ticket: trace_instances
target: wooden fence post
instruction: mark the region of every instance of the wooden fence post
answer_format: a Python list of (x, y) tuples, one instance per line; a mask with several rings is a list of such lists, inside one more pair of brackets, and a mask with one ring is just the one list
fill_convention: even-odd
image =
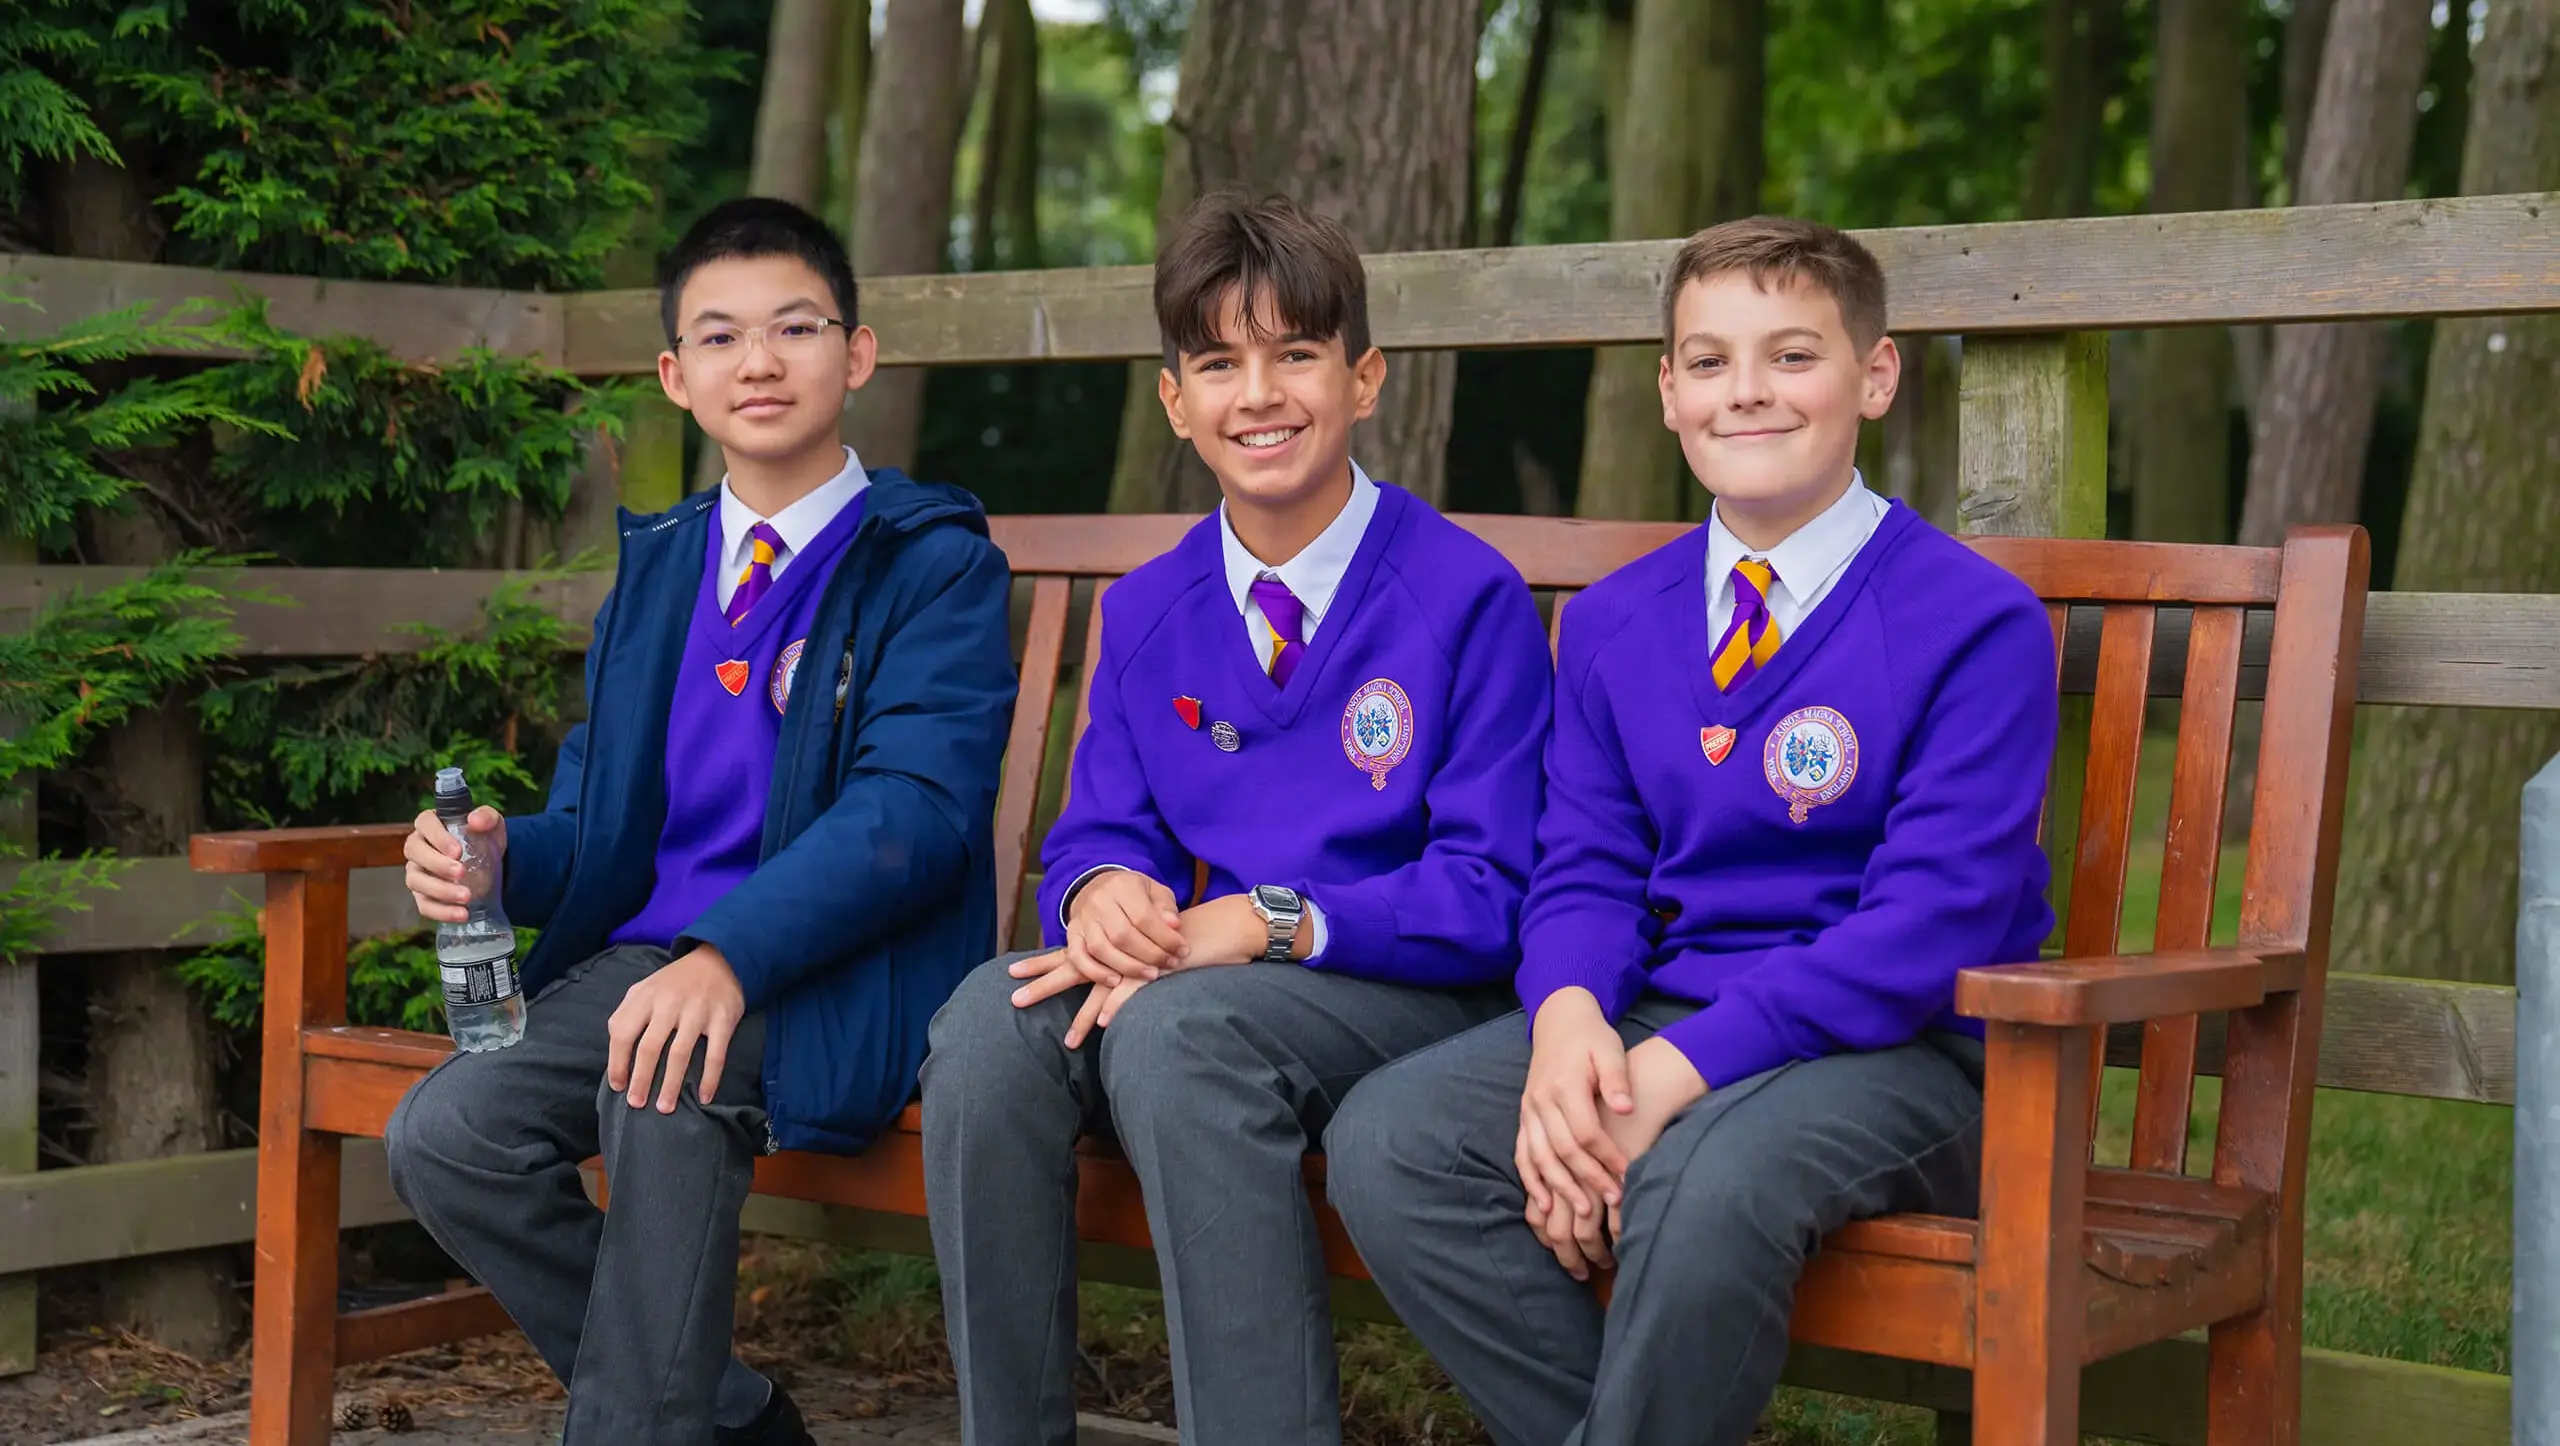
[[(1985, 535), (2103, 538), (2107, 446), (2107, 339), (2103, 333), (1968, 338), (1963, 342), (1959, 387), (1957, 509), (1963, 533)], [(2085, 773), (2089, 699), (2065, 698), (2043, 840), (2053, 868), (2050, 892), (2057, 918), (2056, 935), (2069, 906), (2070, 864)], [(1962, 1412), (1940, 1411), (1937, 1439), (1941, 1446), (1969, 1446), (1972, 1420)]]
[[(37, 1168), (39, 1024), (36, 961), (32, 958), (0, 962), (0, 1175), (30, 1173)], [(37, 1275), (30, 1273), (0, 1277), (0, 1377), (23, 1373), (34, 1368), (37, 1343)], [(0, 798), (0, 840), (32, 857), (36, 840), (31, 778), (26, 803)], [(37, 560), (34, 545), (22, 539), (0, 539), (0, 564), (32, 564)]]

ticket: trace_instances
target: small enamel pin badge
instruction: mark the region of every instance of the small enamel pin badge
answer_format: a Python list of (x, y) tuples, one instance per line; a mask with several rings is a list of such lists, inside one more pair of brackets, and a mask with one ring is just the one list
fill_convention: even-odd
[(732, 659), (717, 663), (714, 669), (715, 675), (723, 688), (733, 697), (741, 695), (750, 677), (751, 663), (741, 659)]
[(1819, 706), (1798, 709), (1782, 718), (1769, 735), (1764, 746), (1764, 774), (1772, 789), (1789, 804), (1789, 818), (1800, 825), (1806, 822), (1812, 808), (1833, 802), (1845, 792), (1856, 776), (1859, 755), (1857, 736), (1848, 721), (1837, 710)]
[(1220, 751), (1233, 754), (1240, 749), (1242, 742), (1241, 733), (1229, 722), (1220, 719), (1210, 725), (1211, 740)]
[(805, 647), (805, 638), (790, 643), (779, 656), (769, 684), (769, 696), (778, 713), (787, 712), (787, 705)]
[(1173, 707), (1181, 721), (1190, 729), (1195, 731), (1200, 728), (1202, 716), (1202, 704), (1200, 699), (1186, 695), (1176, 697), (1173, 701)]
[(1701, 728), (1700, 741), (1704, 755), (1711, 766), (1720, 765), (1729, 756), (1736, 741), (1736, 733), (1732, 728), (1720, 725)]
[(1392, 680), (1378, 677), (1360, 686), (1347, 705), (1341, 723), (1341, 742), (1349, 762), (1369, 775), (1374, 789), (1383, 791), (1389, 772), (1408, 757), (1411, 749), (1414, 720), (1410, 700), (1402, 688)]

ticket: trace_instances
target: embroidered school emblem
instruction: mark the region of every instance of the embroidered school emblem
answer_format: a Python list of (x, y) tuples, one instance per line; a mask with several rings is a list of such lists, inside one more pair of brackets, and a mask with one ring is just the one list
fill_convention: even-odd
[(1240, 733), (1230, 722), (1220, 720), (1212, 723), (1210, 730), (1213, 743), (1221, 751), (1232, 754), (1240, 749), (1242, 741)]
[(1700, 729), (1700, 741), (1704, 755), (1711, 766), (1719, 765), (1727, 759), (1735, 743), (1737, 735), (1732, 728), (1719, 725)]
[(733, 659), (717, 663), (714, 670), (718, 681), (731, 696), (740, 696), (750, 677), (751, 664), (745, 660)]
[(1196, 731), (1201, 727), (1202, 707), (1201, 700), (1195, 697), (1184, 695), (1173, 700), (1173, 706), (1179, 718), (1190, 729)]
[(1856, 734), (1846, 719), (1834, 709), (1819, 706), (1797, 709), (1780, 720), (1764, 744), (1764, 773), (1772, 789), (1789, 804), (1789, 818), (1798, 825), (1806, 822), (1811, 809), (1834, 801), (1844, 793), (1856, 776), (1859, 755)]
[(1356, 767), (1369, 774), (1374, 790), (1384, 790), (1388, 773), (1410, 755), (1414, 722), (1409, 698), (1397, 683), (1381, 677), (1363, 684), (1353, 695), (1342, 716), (1341, 738), (1346, 757)]
[(789, 643), (778, 657), (769, 686), (769, 696), (778, 713), (787, 711), (787, 705), (804, 649), (806, 638)]

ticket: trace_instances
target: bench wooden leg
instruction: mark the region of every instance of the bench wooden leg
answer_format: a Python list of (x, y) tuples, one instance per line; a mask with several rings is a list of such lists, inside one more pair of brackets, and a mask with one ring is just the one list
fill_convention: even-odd
[(2077, 1446), (2084, 1311), (2080, 1285), (2092, 1031), (1994, 1023), (1988, 1026), (1981, 1233), (1978, 1258), (1973, 1433), (1977, 1446)]
[(341, 1151), (339, 1137), (306, 1130), (303, 1026), (341, 1019), (344, 1013), (347, 876), (338, 872), (267, 876), (266, 961), (257, 1198), (250, 1446), (322, 1446), (329, 1440), (335, 1359), (338, 1223)]

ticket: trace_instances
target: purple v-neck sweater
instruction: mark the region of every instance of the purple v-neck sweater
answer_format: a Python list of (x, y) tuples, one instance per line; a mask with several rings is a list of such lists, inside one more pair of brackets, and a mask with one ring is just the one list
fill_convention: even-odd
[(1050, 947), (1063, 944), (1062, 896), (1088, 870), (1114, 864), (1148, 874), (1188, 902), (1195, 858), (1207, 862), (1209, 899), (1270, 883), (1299, 889), (1325, 912), (1327, 947), (1309, 968), (1413, 984), (1443, 986), (1500, 981), (1515, 969), (1517, 913), (1531, 868), (1553, 676), (1535, 605), (1518, 572), (1491, 547), (1404, 491), (1382, 483), (1378, 506), (1313, 640), (1285, 689), (1263, 674), (1226, 582), (1216, 517), (1203, 520), (1172, 551), (1132, 572), (1108, 590), (1088, 728), (1073, 757), (1069, 802), (1045, 841), (1040, 909)]
[(1716, 1088), (1795, 1060), (1899, 1045), (1932, 1028), (1981, 1032), (1951, 1010), (1958, 970), (2033, 959), (2052, 924), (2038, 827), (2057, 728), (2055, 653), (2044, 607), (2025, 584), (1895, 503), (1828, 597), (1749, 682), (1728, 695), (1715, 688), (1706, 627), (1703, 527), (1616, 572), (1574, 599), (1563, 622), (1539, 866), (1523, 916), (1519, 995), (1531, 1014), (1558, 988), (1588, 987), (1614, 1020), (1647, 988), (1708, 1006), (1662, 1032)]
[[(666, 738), (665, 765), (668, 811), (655, 855), (656, 881), (642, 910), (610, 936), (612, 942), (671, 946), (758, 864), (783, 710), (797, 694), (805, 639), (828, 581), (863, 519), (865, 498), (859, 493), (791, 559), (769, 590), (734, 627), (727, 622), (715, 589), (724, 554), (722, 529), (714, 517), (700, 586), (676, 679)], [(812, 669), (821, 685), (833, 682), (823, 658)]]

